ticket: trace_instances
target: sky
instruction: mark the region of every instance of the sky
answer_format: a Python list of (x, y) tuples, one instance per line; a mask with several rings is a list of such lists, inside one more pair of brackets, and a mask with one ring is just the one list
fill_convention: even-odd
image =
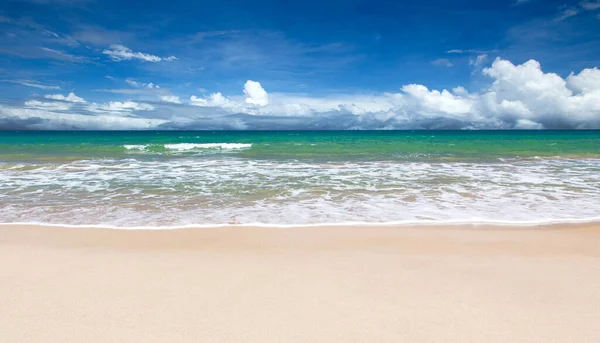
[(568, 1), (545, 0), (365, 1), (361, 0), (295, 1), (206, 1), (20, 0), (3, 0), (0, 5), (0, 129), (135, 129), (205, 129), (209, 130), (314, 129), (600, 129), (600, 0)]

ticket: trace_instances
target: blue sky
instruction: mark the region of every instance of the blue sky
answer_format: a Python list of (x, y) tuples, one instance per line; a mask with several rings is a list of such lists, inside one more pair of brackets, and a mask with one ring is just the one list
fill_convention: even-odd
[[(4, 0), (0, 9), (0, 128), (112, 128), (101, 121), (104, 117), (118, 123), (115, 128), (291, 128), (596, 128), (600, 123), (600, 76), (595, 67), (600, 66), (600, 1), (508, 0), (480, 1), (255, 1), (111, 1), (89, 0)], [(549, 108), (544, 100), (558, 94), (565, 99)], [(522, 90), (520, 85), (534, 82), (537, 86)], [(494, 100), (486, 98), (492, 92)]]

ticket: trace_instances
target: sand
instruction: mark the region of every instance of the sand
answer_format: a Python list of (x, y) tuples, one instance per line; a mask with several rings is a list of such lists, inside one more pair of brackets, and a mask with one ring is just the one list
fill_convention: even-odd
[(0, 225), (0, 342), (409, 342), (600, 342), (600, 225), (557, 226), (538, 228), (458, 227), (419, 227), (228, 228), (145, 231)]

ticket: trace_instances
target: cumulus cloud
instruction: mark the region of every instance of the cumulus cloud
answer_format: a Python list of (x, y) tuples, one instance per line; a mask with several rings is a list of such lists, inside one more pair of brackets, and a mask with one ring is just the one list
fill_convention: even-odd
[[(70, 103), (62, 101), (54, 103), (30, 100), (22, 110), (61, 111), (69, 105), (84, 107), (86, 111), (95, 114), (141, 118), (146, 117), (160, 128), (197, 129), (477, 129), (600, 129), (600, 69), (591, 68), (572, 73), (565, 78), (555, 73), (545, 72), (539, 62), (532, 60), (519, 64), (498, 58), (480, 71), (489, 81), (488, 85), (471, 92), (458, 85), (451, 89), (432, 89), (420, 84), (410, 84), (402, 86), (395, 92), (374, 94), (343, 94), (322, 96), (282, 93), (269, 93), (257, 82), (249, 80), (238, 94), (226, 95), (218, 92), (205, 96), (191, 96), (186, 104), (179, 105), (179, 97), (163, 93), (160, 102), (150, 104), (131, 101), (114, 101), (104, 104), (93, 104)], [(77, 117), (78, 125), (83, 125), (81, 119)], [(98, 122), (90, 121), (90, 128)], [(10, 120), (16, 120), (14, 114)]]
[(232, 101), (223, 96), (220, 92), (218, 92), (210, 95), (210, 96), (202, 98), (191, 95), (190, 100), (190, 105), (202, 107), (232, 107), (229, 105), (235, 105)]
[(117, 44), (112, 44), (109, 48), (104, 50), (103, 54), (110, 56), (108, 57), (114, 61), (133, 60), (139, 60), (154, 63), (164, 61), (172, 61), (177, 59), (175, 56), (161, 57), (141, 52), (134, 52), (129, 48), (123, 45)]
[(266, 106), (269, 102), (268, 95), (266, 91), (262, 87), (260, 83), (248, 79), (244, 86), (244, 93), (247, 97), (245, 100), (246, 103), (261, 106)]
[(77, 96), (72, 92), (71, 92), (66, 96), (65, 96), (61, 94), (49, 94), (44, 96), (44, 98), (53, 100), (57, 100), (75, 103), (85, 103), (86, 101), (82, 98), (78, 96)]
[[(415, 123), (435, 123), (437, 128), (499, 128), (503, 129), (518, 128), (600, 128), (600, 71), (596, 68), (583, 70), (577, 74), (573, 73), (565, 79), (554, 73), (545, 73), (537, 61), (531, 60), (517, 66), (509, 61), (498, 58), (488, 67), (482, 70), (483, 74), (491, 79), (491, 84), (480, 92), (470, 93), (463, 87), (455, 87), (451, 91), (430, 89), (423, 85), (411, 84), (402, 86), (399, 93), (386, 93), (378, 95), (311, 97), (277, 93), (267, 94), (265, 90), (249, 80), (244, 88), (245, 98), (224, 96), (218, 92), (206, 98), (191, 97), (190, 104), (198, 106), (216, 108), (234, 113), (244, 113), (255, 116), (294, 116), (323, 118), (338, 115), (352, 115), (365, 128), (376, 126), (376, 122), (384, 122), (390, 128), (414, 128)], [(473, 64), (482, 65), (487, 56), (481, 55)], [(252, 93), (250, 89), (258, 90), (257, 95)], [(261, 106), (255, 106), (260, 100)]]
[(567, 85), (570, 89), (579, 94), (592, 93), (596, 91), (600, 90), (600, 71), (597, 67), (590, 69), (585, 69), (578, 74), (571, 73), (567, 79)]
[(180, 98), (178, 96), (170, 95), (162, 95), (164, 96), (160, 96), (160, 100), (164, 102), (177, 104), (181, 104)]

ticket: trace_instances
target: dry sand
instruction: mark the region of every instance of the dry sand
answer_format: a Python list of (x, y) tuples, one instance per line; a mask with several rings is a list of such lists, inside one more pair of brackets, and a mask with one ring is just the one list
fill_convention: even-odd
[(0, 342), (410, 342), (600, 342), (600, 225), (589, 225), (536, 228), (449, 227), (441, 228), (360, 227), (296, 228), (227, 228), (160, 231), (139, 231), (0, 225)]

